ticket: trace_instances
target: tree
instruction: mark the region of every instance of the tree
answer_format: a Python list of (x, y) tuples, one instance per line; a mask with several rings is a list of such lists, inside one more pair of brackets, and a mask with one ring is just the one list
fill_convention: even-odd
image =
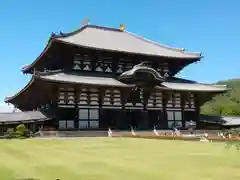
[(222, 81), (215, 84), (225, 84), (232, 90), (230, 90), (223, 94), (218, 95), (215, 97), (210, 101), (204, 104), (201, 108), (201, 113), (204, 114), (214, 115), (231, 116), (240, 116), (240, 79), (231, 79), (233, 80)]

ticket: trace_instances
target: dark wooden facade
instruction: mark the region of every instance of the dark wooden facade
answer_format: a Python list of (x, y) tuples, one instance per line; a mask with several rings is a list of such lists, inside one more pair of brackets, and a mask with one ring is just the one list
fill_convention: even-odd
[[(198, 121), (199, 109), (198, 98), (201, 94), (185, 91), (178, 92), (178, 91), (151, 87), (147, 86), (141, 87), (110, 87), (102, 85), (80, 85), (65, 83), (50, 84), (52, 91), (47, 104), (37, 104), (38, 108), (47, 108), (54, 112), (56, 121), (55, 127), (58, 129), (106, 129), (110, 127), (114, 129), (129, 129), (130, 125), (140, 129), (151, 129), (155, 126), (161, 129), (167, 129), (172, 127), (172, 123), (176, 123), (179, 128), (185, 128), (185, 122), (191, 120)], [(115, 58), (110, 56), (98, 55), (97, 58), (91, 54), (76, 54), (72, 60), (68, 59), (67, 63), (70, 63), (62, 71), (71, 71), (79, 75), (89, 75), (97, 77), (112, 77), (116, 78), (122, 73), (132, 68), (138, 63), (147, 62), (149, 66), (157, 70), (163, 76), (168, 79), (172, 78), (167, 61), (160, 62), (148, 61), (143, 61), (135, 59), (131, 61), (131, 55), (126, 59), (120, 57), (114, 56)], [(45, 69), (46, 74), (49, 69)]]
[(57, 117), (60, 120), (57, 126), (60, 128), (94, 128), (106, 128), (110, 127), (118, 129), (128, 129), (130, 125), (140, 129), (151, 129), (156, 125), (161, 129), (170, 128), (173, 122), (176, 122), (179, 127), (184, 128), (185, 126), (185, 121), (193, 120), (198, 121), (198, 110), (195, 99), (194, 94), (188, 93), (185, 94), (177, 92), (170, 92), (157, 90), (141, 89), (137, 92), (131, 89), (82, 87), (78, 89), (68, 88), (59, 88), (56, 107)]

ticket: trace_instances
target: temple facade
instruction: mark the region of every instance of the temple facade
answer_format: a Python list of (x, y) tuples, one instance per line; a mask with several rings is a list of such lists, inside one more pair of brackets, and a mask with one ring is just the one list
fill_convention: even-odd
[(202, 57), (200, 53), (187, 52), (183, 49), (170, 47), (144, 38), (126, 31), (123, 25), (119, 28), (112, 28), (86, 24), (74, 32), (66, 33), (52, 34), (44, 50), (33, 63), (22, 68), (23, 74), (30, 74), (32, 77), (28, 84), (14, 96), (5, 98), (5, 102), (13, 104), (15, 107), (26, 113), (41, 112), (41, 121), (31, 121), (35, 128), (38, 126), (47, 127), (59, 130), (100, 129), (106, 129), (110, 128), (122, 130), (129, 129), (131, 126), (138, 129), (152, 129), (156, 127), (160, 129), (167, 129), (171, 128), (173, 123), (181, 129), (185, 128), (188, 121), (192, 121), (196, 122), (197, 128), (201, 128), (200, 117), (200, 106), (214, 96), (227, 90), (227, 86), (221, 85), (202, 84), (194, 81), (178, 78), (175, 76), (184, 68), (193, 63), (200, 61)]

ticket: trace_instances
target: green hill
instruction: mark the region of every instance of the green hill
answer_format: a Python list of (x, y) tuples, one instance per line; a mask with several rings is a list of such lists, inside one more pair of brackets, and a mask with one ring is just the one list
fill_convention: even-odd
[(240, 79), (230, 79), (232, 80), (220, 81), (217, 83), (215, 84), (225, 84), (229, 86), (227, 87), (232, 89), (227, 92), (216, 96), (210, 101), (204, 104), (201, 108), (201, 113), (205, 114), (214, 115), (233, 116), (240, 116)]

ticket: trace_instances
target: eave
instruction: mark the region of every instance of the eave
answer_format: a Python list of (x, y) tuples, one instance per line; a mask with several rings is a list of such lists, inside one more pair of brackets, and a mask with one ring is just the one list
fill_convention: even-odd
[(239, 126), (240, 126), (240, 117), (229, 116), (225, 116), (209, 115), (201, 114), (200, 117), (200, 121), (210, 123), (215, 123), (220, 124), (224, 127)]
[(122, 83), (119, 81), (112, 78), (100, 77), (96, 78), (91, 76), (90, 77), (86, 76), (79, 76), (75, 75), (67, 74), (57, 71), (54, 72), (34, 74), (31, 79), (27, 84), (26, 86), (13, 96), (5, 98), (5, 103), (10, 103), (14, 104), (13, 101), (14, 101), (19, 97), (21, 96), (33, 86), (33, 85), (39, 83), (36, 81), (40, 81), (44, 83), (47, 83), (68, 84), (76, 85), (91, 86), (111, 87), (120, 88), (131, 88), (135, 86), (133, 85), (129, 85)]
[(13, 124), (26, 123), (30, 123), (46, 121), (52, 119), (45, 114), (45, 113), (38, 111), (27, 111), (25, 112), (18, 112), (4, 113), (0, 113), (0, 124)]
[(35, 64), (41, 60), (43, 56), (47, 53), (48, 50), (51, 46), (53, 42), (54, 36), (54, 34), (52, 33), (47, 43), (47, 44), (44, 49), (40, 54), (31, 64), (27, 65), (26, 65), (23, 67), (22, 67), (21, 71), (25, 74), (30, 73), (32, 68), (34, 68)]
[(35, 79), (33, 75), (32, 77), (25, 87), (23, 88), (18, 92), (14, 95), (9, 97), (5, 97), (4, 102), (7, 103), (11, 103), (12, 100), (19, 96), (23, 93), (33, 84)]
[[(131, 89), (137, 85), (133, 84), (126, 84), (117, 80), (118, 79), (104, 77), (80, 76), (76, 74), (72, 74), (61, 72), (55, 71), (57, 72), (45, 73), (41, 73), (33, 75), (31, 79), (25, 87), (12, 97), (7, 97), (5, 100), (6, 103), (11, 103), (15, 105), (21, 103), (22, 109), (16, 106), (22, 110), (24, 106), (28, 106), (31, 104), (31, 100), (29, 103), (29, 99), (36, 98), (32, 103), (34, 106), (38, 104), (47, 101), (49, 97), (51, 100), (51, 96), (53, 85), (54, 84), (61, 84), (77, 86), (82, 87), (82, 86), (89, 87), (117, 88), (122, 88), (124, 89), (129, 88)], [(195, 92), (202, 95), (206, 100), (206, 96), (212, 94), (216, 94), (225, 92), (229, 89), (225, 86), (217, 86), (213, 85), (187, 82), (175, 83), (177, 82), (168, 82), (160, 82), (160, 85), (154, 88), (165, 91), (188, 92)], [(45, 92), (44, 100), (42, 95), (41, 92)], [(39, 94), (36, 97), (36, 90)]]
[(199, 92), (204, 92), (219, 93), (223, 93), (229, 90), (231, 90), (225, 85), (214, 85), (198, 83), (179, 83), (167, 82), (163, 82), (161, 85), (163, 86), (159, 86), (156, 88), (162, 89), (166, 89), (174, 91), (182, 91)]
[[(178, 59), (183, 60), (187, 63), (188, 61), (192, 63), (193, 62), (199, 61), (199, 60), (204, 57), (199, 53), (187, 52), (182, 48), (174, 48), (161, 44), (157, 43), (136, 35), (126, 31), (123, 32), (119, 29), (115, 28), (111, 28), (99, 26), (91, 25), (86, 25), (70, 33), (61, 33), (58, 35), (52, 33), (52, 34), (49, 39), (47, 44), (41, 54), (29, 65), (22, 69), (23, 73), (32, 73), (34, 67), (42, 58), (48, 51), (54, 42), (58, 43), (62, 43), (71, 46), (82, 48), (90, 48), (90, 49), (113, 52), (132, 54), (154, 57), (163, 57), (167, 59)], [(137, 39), (137, 41), (143, 42), (147, 44), (151, 44), (152, 46), (157, 48), (158, 47), (163, 49), (167, 52), (169, 51), (178, 54), (183, 54), (180, 56), (172, 56), (161, 54), (160, 55), (158, 51), (155, 51), (155, 53), (147, 52), (149, 53), (144, 53), (143, 51), (137, 50), (131, 50), (133, 51), (126, 49), (123, 45), (121, 49), (117, 47), (113, 48), (109, 45), (108, 44), (104, 47), (100, 45), (93, 45), (86, 43), (70, 41), (69, 38), (82, 32), (88, 28), (95, 29), (105, 31), (113, 32), (124, 33), (128, 36), (134, 38), (132, 39)], [(141, 48), (144, 50), (141, 46), (140, 50)]]

